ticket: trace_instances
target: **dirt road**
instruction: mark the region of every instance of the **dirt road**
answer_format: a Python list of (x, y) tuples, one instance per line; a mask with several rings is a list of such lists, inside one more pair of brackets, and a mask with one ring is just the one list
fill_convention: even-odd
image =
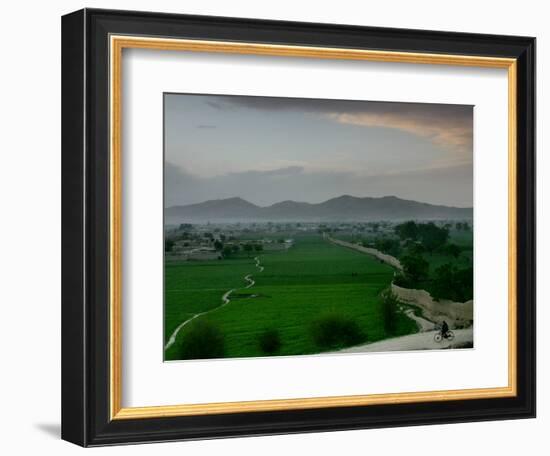
[(404, 314), (417, 323), (420, 332), (422, 332), (431, 331), (435, 329), (435, 323), (432, 322), (424, 318), (416, 316), (413, 310), (409, 309), (405, 311), (404, 310)]
[(391, 351), (426, 350), (452, 348), (465, 345), (473, 342), (473, 328), (453, 330), (455, 337), (453, 341), (444, 340), (440, 343), (434, 342), (434, 337), (437, 331), (429, 331), (395, 338), (387, 339), (377, 342), (355, 346), (338, 351), (338, 353), (386, 352)]

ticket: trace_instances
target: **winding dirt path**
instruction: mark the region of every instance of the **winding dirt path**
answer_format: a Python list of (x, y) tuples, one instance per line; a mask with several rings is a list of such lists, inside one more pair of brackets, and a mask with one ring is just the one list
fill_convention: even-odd
[(358, 251), (365, 254), (372, 256), (385, 263), (402, 272), (403, 267), (398, 259), (388, 254), (386, 254), (376, 249), (355, 244), (334, 238), (326, 234), (322, 235), (330, 242), (336, 245)]
[(259, 270), (259, 272), (263, 272), (265, 267), (261, 266), (259, 257), (255, 257), (254, 259), (256, 262), (256, 266)]
[[(237, 288), (228, 290), (221, 298), (222, 304), (219, 306), (214, 308), (194, 315), (188, 319), (182, 322), (173, 332), (165, 345), (164, 349), (167, 350), (175, 343), (177, 336), (182, 329), (191, 322), (197, 318), (201, 316), (212, 312), (218, 310), (223, 307), (227, 305), (231, 302), (230, 296)], [(243, 288), (248, 289), (255, 285), (255, 282), (252, 278), (252, 274), (248, 274), (243, 278), (248, 284)], [(254, 257), (255, 265), (259, 270), (259, 272), (263, 272), (264, 266), (261, 265), (259, 257)], [(253, 295), (250, 297), (255, 297), (258, 295)]]
[(244, 278), (248, 283), (245, 287), (245, 288), (249, 288), (253, 286), (255, 283), (255, 282), (252, 278), (251, 274), (249, 274), (244, 277)]
[[(404, 314), (417, 323), (420, 332), (425, 332), (434, 330), (436, 325), (432, 322), (422, 317), (420, 317), (416, 316), (413, 309), (409, 309), (404, 311)], [(403, 308), (400, 309), (403, 310)]]

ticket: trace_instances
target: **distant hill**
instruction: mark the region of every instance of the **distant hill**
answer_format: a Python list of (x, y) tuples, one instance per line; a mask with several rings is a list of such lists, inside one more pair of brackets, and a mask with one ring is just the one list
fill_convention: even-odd
[(211, 200), (195, 204), (169, 207), (165, 211), (166, 218), (169, 223), (191, 222), (264, 221), (337, 221), (352, 220), (357, 221), (384, 220), (427, 219), (469, 219), (473, 217), (473, 208), (461, 208), (430, 204), (388, 196), (377, 198), (367, 197), (361, 198), (348, 195), (344, 195), (316, 204), (292, 201), (284, 201), (265, 207), (258, 206), (238, 197), (216, 200)]

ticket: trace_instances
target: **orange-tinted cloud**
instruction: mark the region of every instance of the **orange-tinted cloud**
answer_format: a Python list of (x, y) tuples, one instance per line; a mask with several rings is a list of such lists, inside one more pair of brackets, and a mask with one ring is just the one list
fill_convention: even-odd
[(372, 112), (357, 112), (353, 113), (331, 113), (327, 116), (339, 123), (369, 127), (389, 128), (399, 130), (424, 138), (431, 140), (434, 144), (463, 152), (471, 153), (473, 145), (473, 126), (471, 117), (440, 116), (426, 112), (415, 113), (407, 112), (384, 112), (380, 113)]

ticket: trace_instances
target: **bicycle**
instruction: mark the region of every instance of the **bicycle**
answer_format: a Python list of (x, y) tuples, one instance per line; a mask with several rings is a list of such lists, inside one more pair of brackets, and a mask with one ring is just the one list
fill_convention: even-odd
[(444, 335), (440, 329), (434, 336), (434, 341), (438, 343), (439, 343), (444, 339), (451, 341), (453, 340), (455, 336), (453, 331), (452, 330), (448, 330)]

